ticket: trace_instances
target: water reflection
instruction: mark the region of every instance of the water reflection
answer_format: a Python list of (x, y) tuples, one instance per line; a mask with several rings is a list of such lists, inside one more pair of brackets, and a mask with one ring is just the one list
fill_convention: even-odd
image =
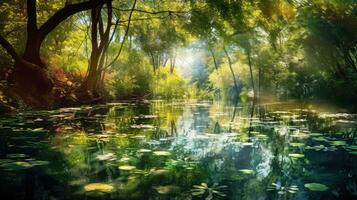
[(1, 193), (12, 199), (355, 199), (357, 194), (356, 166), (357, 146), (356, 142), (357, 115), (345, 113), (328, 112), (294, 104), (267, 104), (258, 106), (253, 104), (228, 106), (218, 103), (213, 104), (206, 102), (193, 103), (167, 102), (157, 102), (134, 104), (111, 104), (93, 107), (65, 108), (54, 111), (43, 111), (23, 113), (15, 116), (5, 116), (1, 117), (0, 156), (0, 169)]

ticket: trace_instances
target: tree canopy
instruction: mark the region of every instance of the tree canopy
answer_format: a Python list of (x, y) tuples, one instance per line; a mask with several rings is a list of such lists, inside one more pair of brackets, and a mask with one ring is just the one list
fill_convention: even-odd
[(35, 107), (48, 107), (99, 102), (118, 99), (173, 99), (188, 98), (233, 100), (273, 98), (325, 99), (346, 103), (357, 100), (357, 17), (357, 6), (355, 0), (219, 0), (175, 0), (171, 1), (157, 0), (134, 0), (130, 1), (110, 0), (57, 0), (49, 2), (45, 0), (3, 0), (0, 4), (0, 52), (2, 105), (15, 106), (23, 104)]

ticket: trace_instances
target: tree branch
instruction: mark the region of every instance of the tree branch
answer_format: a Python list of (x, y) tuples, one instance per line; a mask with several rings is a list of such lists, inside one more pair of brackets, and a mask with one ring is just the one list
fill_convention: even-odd
[[(165, 19), (171, 16), (169, 15), (167, 16), (162, 16), (158, 17), (160, 16), (154, 17), (150, 17), (138, 18), (132, 19), (130, 20), (131, 22), (138, 21), (152, 20), (155, 19)], [(122, 20), (124, 21), (120, 21), (119, 23), (127, 23), (129, 20)]]
[(69, 17), (79, 12), (93, 8), (97, 7), (98, 6), (113, 1), (111, 0), (90, 0), (80, 3), (72, 4), (68, 4), (63, 8), (58, 11), (49, 19), (39, 28), (39, 33), (42, 41), (47, 35), (49, 33), (55, 28), (63, 21), (67, 19)]
[(0, 44), (12, 58), (16, 61), (17, 61), (21, 60), (20, 56), (17, 54), (14, 48), (5, 38), (0, 35)]
[[(179, 13), (188, 13), (191, 11), (177, 11), (171, 10), (155, 11), (150, 11), (138, 9), (135, 9), (132, 11), (138, 12), (150, 14), (157, 14), (166, 13), (170, 14)], [(113, 9), (124, 12), (127, 11), (131, 11), (133, 10), (129, 9), (121, 9), (113, 7)]]
[(111, 63), (106, 66), (106, 67), (102, 69), (105, 70), (115, 63), (115, 62), (119, 57), (123, 48), (125, 42), (130, 28), (130, 24), (132, 15), (135, 9), (135, 8), (137, 1), (138, 0), (134, 0), (134, 2), (128, 19), (128, 23), (125, 33), (124, 37), (117, 55), (116, 56)]

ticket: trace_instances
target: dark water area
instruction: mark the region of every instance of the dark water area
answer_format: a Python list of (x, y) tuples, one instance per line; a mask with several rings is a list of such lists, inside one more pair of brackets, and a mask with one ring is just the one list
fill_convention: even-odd
[(118, 103), (89, 107), (67, 108), (51, 111), (35, 111), (0, 116), (0, 190), (2, 199), (29, 199), (42, 200), (83, 199), (87, 200), (96, 199), (256, 199), (357, 199), (357, 114), (316, 104), (277, 103), (254, 106), (247, 104), (239, 104), (235, 107), (219, 103), (197, 102), (169, 102), (153, 101), (149, 103), (132, 104), (128, 103)]

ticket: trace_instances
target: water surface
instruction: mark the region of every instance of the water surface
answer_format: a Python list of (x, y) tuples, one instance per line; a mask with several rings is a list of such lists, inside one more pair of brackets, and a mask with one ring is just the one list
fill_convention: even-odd
[(2, 196), (11, 199), (59, 199), (243, 199), (357, 199), (357, 115), (342, 110), (321, 109), (319, 105), (310, 105), (286, 103), (266, 104), (254, 107), (250, 105), (226, 106), (222, 104), (204, 102), (188, 103), (155, 101), (148, 103), (121, 103), (79, 108), (65, 108), (53, 111), (34, 111), (0, 117), (0, 191)]

